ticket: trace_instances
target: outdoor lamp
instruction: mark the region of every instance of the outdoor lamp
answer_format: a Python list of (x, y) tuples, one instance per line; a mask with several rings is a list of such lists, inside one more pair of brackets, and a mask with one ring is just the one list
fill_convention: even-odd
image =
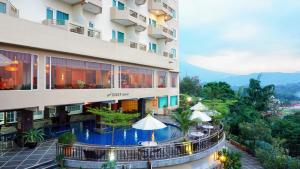
[(192, 100), (191, 96), (190, 98), (189, 96), (187, 99), (188, 102), (191, 102)]
[(109, 161), (114, 161), (115, 160), (115, 156), (114, 151), (115, 150), (111, 149), (109, 155)]

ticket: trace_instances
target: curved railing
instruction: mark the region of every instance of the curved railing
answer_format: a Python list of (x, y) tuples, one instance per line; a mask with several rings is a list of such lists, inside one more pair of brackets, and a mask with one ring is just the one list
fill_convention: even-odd
[(219, 129), (212, 132), (210, 136), (187, 142), (173, 143), (160, 144), (154, 147), (133, 146), (127, 147), (113, 147), (84, 145), (78, 144), (70, 146), (71, 145), (56, 144), (56, 151), (57, 155), (64, 155), (65, 159), (77, 160), (84, 161), (108, 161), (113, 154), (115, 160), (119, 162), (134, 161), (142, 161), (168, 159), (199, 153), (208, 149), (216, 145), (223, 139), (224, 135), (222, 125)]

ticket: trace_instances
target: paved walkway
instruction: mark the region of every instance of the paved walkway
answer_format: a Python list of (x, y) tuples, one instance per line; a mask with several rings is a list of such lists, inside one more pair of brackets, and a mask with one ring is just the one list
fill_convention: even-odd
[(34, 149), (22, 148), (17, 148), (13, 150), (8, 151), (4, 153), (0, 156), (0, 168), (3, 169), (23, 169), (31, 166), (37, 164), (52, 160), (55, 158), (56, 149), (54, 140), (50, 140), (52, 141), (47, 141), (40, 144), (39, 146)]
[(226, 146), (230, 149), (238, 152), (241, 153), (241, 157), (242, 169), (263, 169), (263, 168), (256, 157), (254, 157), (251, 155), (245, 152), (240, 150), (234, 146), (228, 143), (227, 144)]

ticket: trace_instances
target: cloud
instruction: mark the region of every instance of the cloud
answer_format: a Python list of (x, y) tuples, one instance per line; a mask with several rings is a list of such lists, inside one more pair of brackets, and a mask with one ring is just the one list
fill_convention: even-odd
[(225, 50), (221, 50), (212, 55), (200, 56), (191, 56), (187, 57), (187, 62), (193, 65), (207, 69), (216, 71), (229, 73), (234, 74), (244, 75), (252, 73), (267, 72), (284, 72), (289, 73), (293, 72), (300, 71), (300, 58), (297, 54), (290, 51), (278, 51), (271, 53), (257, 53), (247, 51)]
[(228, 19), (232, 19), (238, 17), (242, 13), (247, 13), (247, 12), (251, 13), (264, 12), (271, 8), (272, 0), (214, 0), (185, 0), (183, 1), (179, 1), (180, 18), (181, 26), (185, 28), (191, 28), (200, 27), (204, 25), (215, 24), (219, 24), (224, 21)]
[(228, 26), (221, 32), (220, 38), (223, 40), (231, 42), (244, 42), (249, 41), (256, 40), (263, 35), (263, 30), (262, 26), (256, 23), (244, 23), (238, 22), (240, 23), (235, 23)]

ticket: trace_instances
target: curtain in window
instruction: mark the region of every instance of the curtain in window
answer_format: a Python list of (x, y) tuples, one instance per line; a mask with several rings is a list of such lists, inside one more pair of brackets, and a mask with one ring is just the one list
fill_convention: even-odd
[(176, 96), (171, 96), (170, 99), (170, 106), (176, 106), (178, 101), (178, 97)]
[(166, 96), (164, 97), (159, 97), (158, 100), (158, 108), (163, 108), (167, 106), (168, 106), (168, 97)]
[(118, 2), (118, 9), (120, 10), (124, 10), (125, 8), (125, 7), (124, 3), (120, 2)]
[(118, 32), (118, 42), (120, 43), (124, 43), (125, 38), (125, 34), (122, 32)]
[(56, 17), (58, 26), (59, 25), (65, 25), (65, 21), (68, 20), (69, 20), (69, 15), (63, 12), (59, 11), (57, 11), (57, 16)]
[(49, 20), (53, 20), (53, 10), (49, 8), (47, 8), (47, 19)]
[(0, 3), (0, 13), (6, 13), (6, 4), (1, 2)]

